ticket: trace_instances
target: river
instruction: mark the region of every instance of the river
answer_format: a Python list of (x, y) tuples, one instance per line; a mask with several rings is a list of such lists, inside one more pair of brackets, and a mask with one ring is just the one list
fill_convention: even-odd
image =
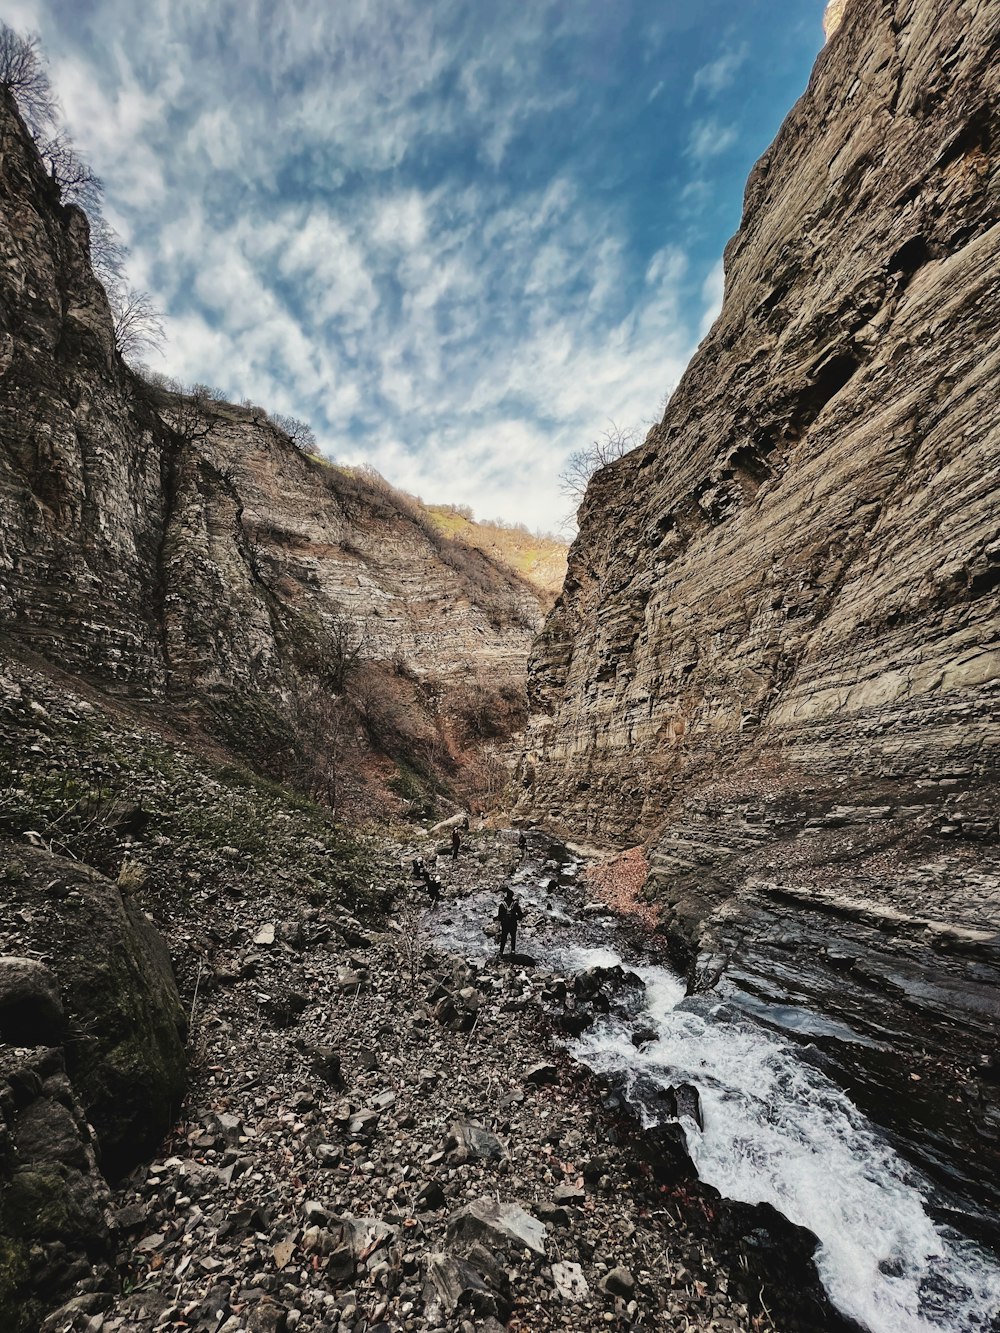
[[(577, 864), (556, 846), (545, 845), (546, 861), (529, 856), (510, 879), (527, 914), (519, 944), (538, 966), (567, 977), (591, 967), (621, 965), (637, 973), (644, 985), (641, 1007), (627, 1019), (609, 1014), (567, 1045), (570, 1055), (595, 1071), (616, 1078), (646, 1126), (663, 1117), (654, 1090), (690, 1081), (699, 1089), (704, 1129), (689, 1118), (683, 1121), (689, 1152), (702, 1179), (733, 1200), (767, 1203), (817, 1236), (816, 1269), (834, 1306), (872, 1333), (985, 1333), (1000, 1329), (1000, 1263), (994, 1255), (934, 1217), (935, 1187), (897, 1153), (885, 1136), (826, 1074), (808, 1035), (826, 1022), (821, 1015), (803, 1012), (798, 1023), (804, 1040), (795, 1043), (768, 1026), (758, 1001), (752, 1016), (733, 987), (688, 998), (683, 978), (645, 958), (628, 953), (612, 916), (587, 912), (575, 883)], [(446, 904), (433, 922), (439, 945), (468, 959), (485, 958), (496, 947), (483, 930), (495, 911), (492, 895), (479, 894)], [(649, 1031), (638, 1049), (631, 1038), (639, 1026)]]

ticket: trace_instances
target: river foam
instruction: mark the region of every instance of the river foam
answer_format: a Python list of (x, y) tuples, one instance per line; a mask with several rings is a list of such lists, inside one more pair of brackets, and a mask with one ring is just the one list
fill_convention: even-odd
[[(821, 1279), (834, 1305), (874, 1333), (978, 1333), (1000, 1328), (1000, 1273), (993, 1258), (964, 1238), (935, 1224), (926, 1209), (930, 1186), (906, 1165), (840, 1089), (804, 1057), (804, 1052), (707, 996), (685, 1000), (683, 982), (659, 967), (634, 967), (647, 986), (647, 1008), (640, 1021), (653, 1025), (659, 1036), (636, 1051), (628, 1027), (613, 1019), (603, 1020), (569, 1047), (576, 1058), (598, 1071), (662, 1086), (690, 1080), (701, 1094), (705, 1129), (685, 1121), (690, 1153), (701, 1177), (731, 1199), (767, 1203), (820, 1238), (816, 1261)], [(651, 1123), (656, 1111), (639, 1106)]]

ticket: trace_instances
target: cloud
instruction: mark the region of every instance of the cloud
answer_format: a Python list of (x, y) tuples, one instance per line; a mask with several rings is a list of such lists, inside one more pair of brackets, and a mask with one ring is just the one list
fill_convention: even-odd
[(697, 161), (702, 162), (721, 155), (736, 143), (738, 136), (736, 124), (723, 125), (713, 118), (696, 121), (692, 127), (686, 149), (687, 155)]
[[(395, 483), (430, 498), (470, 504), (478, 512), (552, 529), (563, 515), (557, 478), (567, 456), (615, 420), (625, 427), (646, 422), (687, 362), (704, 306), (686, 252), (657, 242), (654, 227), (637, 243), (631, 199), (609, 184), (618, 161), (598, 139), (609, 106), (579, 71), (607, 77), (607, 42), (620, 39), (619, 24), (597, 25), (591, 10), (540, 0), (513, 23), (501, 11), (401, 0), (360, 0), (352, 6), (302, 0), (291, 6), (221, 0), (212, 5), (93, 0), (44, 33), (72, 130), (108, 186), (108, 214), (132, 247), (131, 275), (166, 310), (169, 344), (158, 365), (186, 382), (200, 381), (311, 421), (323, 450), (346, 461), (371, 462)], [(705, 163), (727, 151), (736, 129), (706, 117), (693, 126), (676, 198), (686, 204)], [(672, 75), (654, 82), (650, 64), (635, 91), (641, 105), (684, 97)], [(698, 84), (707, 97), (725, 75), (722, 70)]]
[(725, 281), (723, 260), (720, 258), (707, 275), (702, 285), (701, 293), (704, 304), (704, 309), (699, 328), (699, 337), (703, 337), (708, 333), (722, 309)]
[(717, 98), (734, 83), (737, 74), (749, 56), (749, 49), (746, 43), (741, 43), (738, 47), (724, 52), (719, 57), (696, 70), (692, 80), (689, 100), (700, 94), (709, 100)]

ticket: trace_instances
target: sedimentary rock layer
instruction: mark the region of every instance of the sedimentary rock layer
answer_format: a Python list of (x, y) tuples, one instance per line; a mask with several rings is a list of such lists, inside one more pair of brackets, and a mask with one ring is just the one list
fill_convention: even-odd
[[(427, 511), (383, 482), (304, 455), (259, 407), (229, 405), (207, 391), (188, 397), (153, 387), (131, 372), (118, 353), (107, 298), (90, 265), (88, 220), (77, 207), (63, 205), (11, 100), (0, 98), (0, 627), (14, 654), (28, 650), (120, 693), (183, 711), (256, 759), (289, 730), (316, 734), (344, 694), (348, 668), (368, 665), (339, 729), (371, 733), (359, 746), (404, 755), (404, 763), (438, 778), (453, 771), (466, 734), (446, 727), (449, 694), (473, 708), (486, 692), (494, 700), (484, 735), (518, 722), (524, 663), (542, 612), (536, 589), (489, 555), (441, 532)], [(398, 714), (413, 715), (403, 746)], [(374, 721), (365, 699), (378, 699)]]
[[(943, 1047), (984, 1050), (998, 1015), (991, 994), (1000, 961), (1000, 878), (995, 797), (1000, 716), (1000, 510), (995, 489), (1000, 451), (1000, 191), (998, 185), (1000, 10), (984, 0), (849, 0), (804, 94), (748, 180), (742, 226), (727, 248), (724, 308), (646, 443), (594, 477), (583, 506), (564, 591), (535, 646), (530, 666), (531, 735), (522, 766), (524, 811), (607, 840), (651, 845), (652, 883), (674, 928), (706, 966), (737, 966), (773, 997), (796, 988), (767, 949), (809, 959), (808, 999), (829, 1008), (850, 990), (856, 1021), (879, 1014), (884, 1036), (913, 1044), (913, 1011)], [(837, 980), (823, 961), (838, 936), (854, 941)], [(875, 942), (908, 968), (869, 967)]]
[(614, 837), (654, 831), (678, 778), (702, 765), (772, 756), (783, 770), (909, 774), (985, 759), (998, 733), (991, 699), (999, 666), (995, 590), (1000, 580), (996, 501), (999, 231), (995, 159), (998, 17), (994, 5), (921, 2), (849, 6), (840, 30), (821, 54), (808, 89), (749, 178), (743, 225), (727, 249), (724, 311), (644, 446), (597, 475), (587, 496), (564, 592), (533, 652), (531, 684), (536, 716), (533, 762), (536, 805)]

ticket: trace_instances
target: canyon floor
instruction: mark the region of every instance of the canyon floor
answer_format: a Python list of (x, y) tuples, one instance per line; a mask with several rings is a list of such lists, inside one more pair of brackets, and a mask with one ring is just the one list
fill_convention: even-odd
[[(11, 766), (1, 812), (8, 835), (30, 807), (33, 828), (4, 844), (0, 954), (49, 960), (56, 929), (74, 911), (73, 866), (88, 861), (118, 875), (118, 885), (162, 931), (170, 949), (188, 1022), (189, 1088), (166, 1141), (98, 1200), (110, 1232), (82, 1261), (71, 1245), (41, 1234), (33, 1249), (33, 1309), (51, 1309), (60, 1286), (74, 1293), (41, 1326), (100, 1333), (159, 1328), (258, 1333), (302, 1328), (351, 1330), (640, 1327), (745, 1330), (845, 1328), (819, 1295), (809, 1261), (812, 1240), (767, 1211), (726, 1203), (695, 1179), (677, 1133), (646, 1136), (619, 1096), (566, 1054), (566, 1015), (574, 985), (531, 961), (531, 913), (515, 961), (497, 959), (485, 934), (478, 958), (464, 958), (442, 940), (450, 914), (473, 895), (498, 894), (505, 881), (559, 884), (582, 907), (586, 893), (536, 833), (522, 862), (512, 831), (473, 826), (456, 862), (442, 857), (443, 900), (432, 913), (409, 861), (431, 847), (426, 832), (409, 827), (348, 838), (310, 804), (154, 736), (132, 714), (28, 671), (7, 690), (1, 732)], [(587, 1000), (614, 1006), (615, 978), (597, 976)], [(71, 797), (84, 778), (106, 792), (102, 807)], [(54, 1160), (64, 1147), (52, 1140), (33, 1146)]]

